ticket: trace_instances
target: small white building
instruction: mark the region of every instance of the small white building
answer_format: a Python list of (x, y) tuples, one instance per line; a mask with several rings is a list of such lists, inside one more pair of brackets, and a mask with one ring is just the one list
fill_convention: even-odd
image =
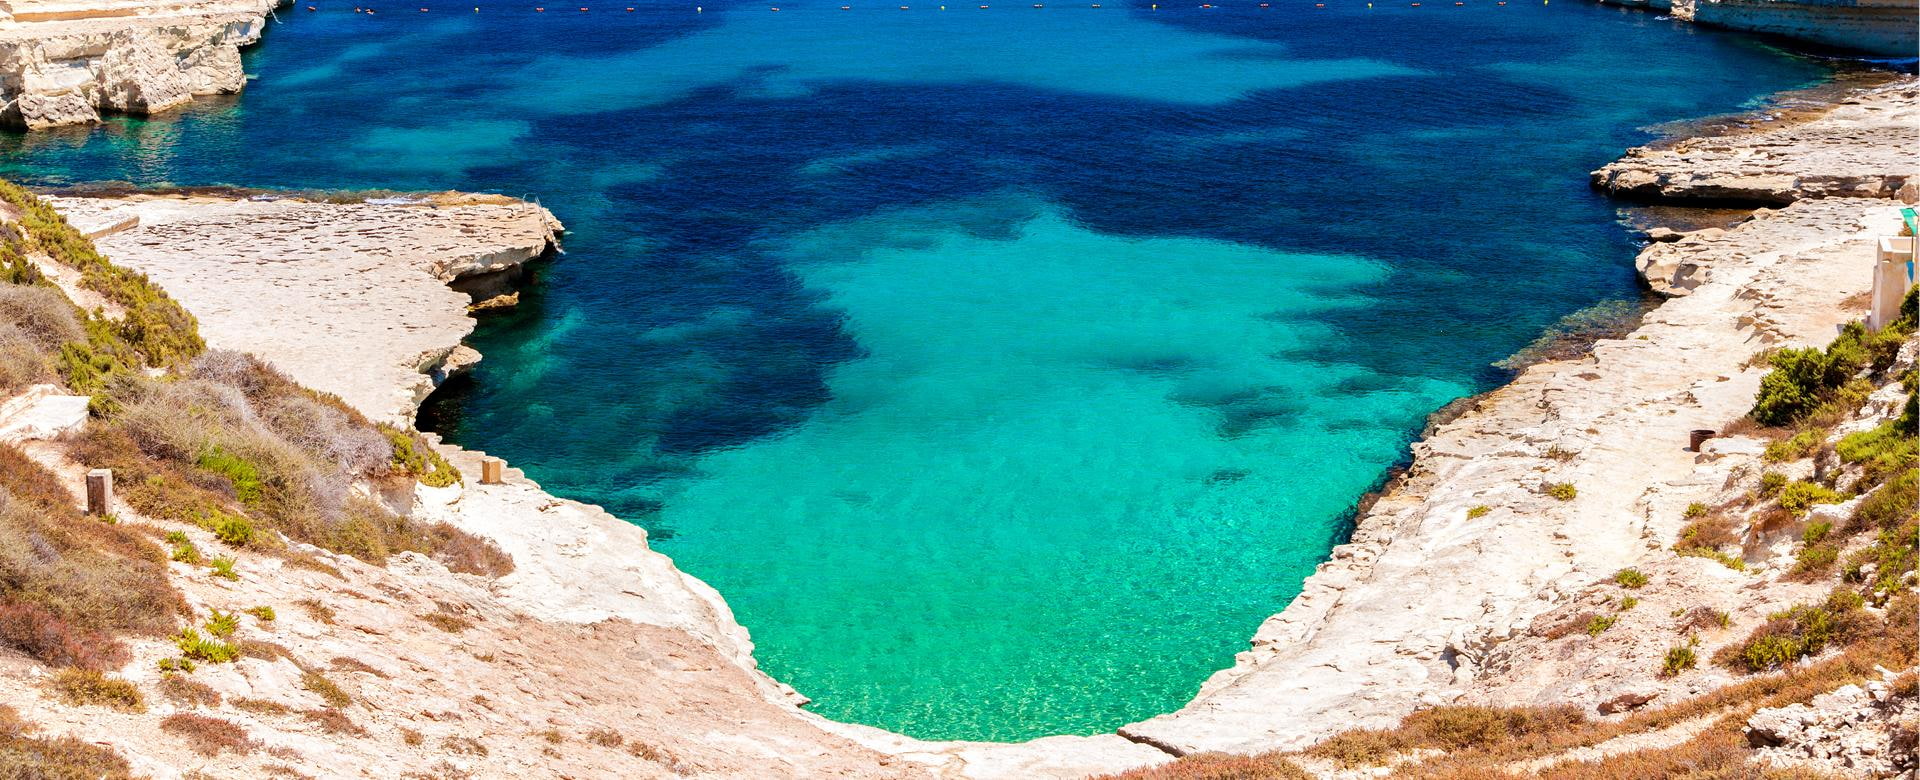
[(1914, 209), (1908, 208), (1901, 211), (1909, 235), (1883, 237), (1878, 241), (1876, 256), (1873, 266), (1872, 289), (1869, 315), (1866, 323), (1869, 330), (1879, 330), (1899, 317), (1900, 304), (1906, 293), (1915, 283), (1915, 261), (1920, 255), (1920, 237)]

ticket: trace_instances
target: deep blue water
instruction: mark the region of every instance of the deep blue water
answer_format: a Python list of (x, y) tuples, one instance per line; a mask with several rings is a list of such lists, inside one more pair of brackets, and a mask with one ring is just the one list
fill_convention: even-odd
[(89, 180), (307, 188), (472, 189), (538, 197), (568, 223), (567, 247), (514, 314), (487, 322), (472, 341), (487, 356), (470, 387), (437, 400), (427, 415), (456, 441), (505, 455), (559, 494), (601, 504), (652, 531), (656, 546), (720, 589), (755, 636), (764, 668), (812, 697), (820, 713), (931, 738), (1013, 738), (1104, 730), (1177, 707), (1288, 599), (1337, 537), (1355, 500), (1400, 459), (1427, 412), (1503, 379), (1492, 367), (1566, 314), (1635, 296), (1629, 239), (1584, 174), (1645, 137), (1649, 123), (1735, 110), (1763, 95), (1823, 78), (1822, 68), (1750, 41), (1583, 2), (1466, 5), (1342, 2), (1198, 7), (973, 5), (729, 5), (551, 7), (472, 5), (360, 15), (333, 1), (314, 13), (287, 10), (248, 60), (249, 92), (160, 119), (114, 121), (93, 130), (0, 138), (6, 175), (45, 185)]

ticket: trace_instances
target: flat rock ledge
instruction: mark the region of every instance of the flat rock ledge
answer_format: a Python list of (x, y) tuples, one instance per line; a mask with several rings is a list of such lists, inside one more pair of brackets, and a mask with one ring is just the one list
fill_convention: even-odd
[(283, 0), (25, 0), (0, 6), (0, 125), (29, 130), (99, 122), (104, 113), (144, 115), (162, 112), (190, 102), (197, 96), (240, 92), (246, 83), (239, 50), (260, 40), (269, 15)]
[[(806, 698), (758, 670), (749, 636), (718, 593), (648, 547), (646, 531), (593, 506), (551, 496), (518, 469), (506, 468), (503, 485), (474, 484), (484, 454), (440, 443), (437, 447), (471, 479), (463, 486), (418, 489), (417, 514), (490, 538), (514, 559), (517, 570), (474, 591), (478, 579), (452, 576), (473, 602), (500, 611), (494, 622), (519, 620), (523, 636), (576, 635), (581, 625), (619, 640), (602, 651), (642, 663), (622, 673), (619, 659), (580, 655), (578, 676), (557, 671), (547, 696), (518, 681), (501, 681), (510, 691), (487, 690), (487, 677), (469, 677), (471, 691), (531, 711), (576, 712), (579, 698), (606, 705), (629, 680), (592, 675), (635, 674), (641, 691), (658, 675), (706, 682), (718, 667), (732, 683), (685, 688), (681, 699), (640, 705), (639, 717), (681, 734), (700, 734), (711, 755), (702, 765), (729, 777), (1075, 778), (1170, 761), (1167, 753), (1113, 735), (1051, 737), (1018, 744), (920, 741), (866, 726), (833, 722), (799, 708)], [(474, 325), (467, 311), (475, 296), (496, 295), (492, 280), (551, 249), (558, 222), (536, 205), (500, 198), (443, 194), (412, 203), (339, 203), (201, 196), (61, 197), (51, 201), (114, 262), (147, 274), (196, 315), (210, 346), (258, 354), (309, 387), (336, 394), (374, 418), (404, 422), (433, 383), (432, 375), (481, 356), (460, 343)], [(423, 558), (396, 562), (376, 590), (451, 588), (446, 570)], [(306, 747), (342, 756), (346, 766), (385, 767), (377, 747), (348, 736)], [(515, 753), (518, 768), (573, 772), (571, 759)], [(390, 688), (442, 684), (430, 670), (419, 681), (390, 668)], [(403, 622), (407, 616), (383, 614), (378, 604), (357, 603), (368, 621)], [(433, 652), (430, 633), (412, 638), (423, 654)], [(96, 727), (77, 719), (73, 727), (91, 733)], [(590, 771), (572, 776), (621, 776)]]
[(514, 274), (523, 264), (554, 250), (559, 221), (538, 205), (496, 196), (444, 196), (342, 204), (291, 199), (248, 199), (205, 196), (137, 196), (122, 198), (54, 198), (50, 201), (107, 256), (149, 276), (196, 313), (208, 342), (264, 357), (306, 385), (333, 392), (376, 420), (406, 424), (437, 382), (477, 361), (479, 354), (459, 346), (475, 325), (466, 312), (472, 297), (449, 286)]
[(1884, 86), (1856, 93), (1823, 115), (1804, 122), (1762, 132), (1695, 138), (1630, 150), (1626, 156), (1591, 173), (1593, 186), (1619, 197), (1651, 202), (1780, 206), (1805, 198), (1840, 197), (1891, 198), (1911, 203), (1920, 200), (1920, 79), (1904, 78)]
[[(1407, 475), (1361, 518), (1351, 542), (1337, 547), (1286, 610), (1266, 621), (1234, 666), (1209, 678), (1194, 701), (1177, 712), (1124, 727), (1121, 735), (1182, 754), (1210, 751), (1247, 753), (1303, 747), (1346, 728), (1390, 727), (1416, 707), (1461, 701), (1514, 701), (1510, 680), (1595, 709), (1620, 690), (1588, 690), (1581, 670), (1536, 663), (1559, 674), (1539, 675), (1526, 668), (1484, 669), (1495, 648), (1526, 635), (1534, 617), (1579, 598), (1583, 589), (1625, 567), (1663, 559), (1686, 505), (1715, 496), (1734, 460), (1702, 465), (1688, 448), (1689, 429), (1720, 428), (1748, 411), (1764, 369), (1750, 366), (1754, 354), (1771, 346), (1826, 344), (1856, 314), (1844, 302), (1870, 288), (1869, 266), (1875, 238), (1898, 230), (1893, 201), (1866, 199), (1805, 200), (1737, 226), (1703, 249), (1714, 269), (1687, 296), (1663, 303), (1627, 339), (1599, 341), (1585, 359), (1535, 364), (1510, 384), (1478, 398), (1474, 409), (1413, 446), (1415, 460)], [(1573, 484), (1578, 496), (1562, 502), (1545, 491), (1556, 482)]]

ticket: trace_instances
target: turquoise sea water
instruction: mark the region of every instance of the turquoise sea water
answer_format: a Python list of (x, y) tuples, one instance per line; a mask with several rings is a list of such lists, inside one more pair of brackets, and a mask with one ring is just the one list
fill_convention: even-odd
[(570, 225), (566, 249), (514, 314), (487, 322), (473, 341), (487, 356), (472, 384), (436, 397), (425, 419), (459, 442), (505, 455), (559, 494), (598, 503), (652, 531), (655, 546), (719, 589), (753, 633), (764, 668), (816, 700), (816, 712), (930, 738), (1016, 738), (1101, 731), (1178, 707), (1282, 605), (1342, 534), (1353, 503), (1401, 459), (1427, 412), (1503, 379), (1492, 367), (1569, 312), (1634, 296), (1630, 241), (1584, 174), (1644, 138), (1648, 123), (1739, 109), (1758, 96), (1822, 78), (1822, 67), (1738, 38), (1594, 5), (1473, 2), (1467, 5), (1236, 3), (1222, 7), (893, 5), (711, 5), (568, 8), (386, 8), (372, 18), (327, 1), (315, 13), (287, 10), (248, 60), (249, 92), (165, 118), (0, 140), (4, 174), (47, 185), (91, 180), (313, 188), (472, 189), (538, 196)]

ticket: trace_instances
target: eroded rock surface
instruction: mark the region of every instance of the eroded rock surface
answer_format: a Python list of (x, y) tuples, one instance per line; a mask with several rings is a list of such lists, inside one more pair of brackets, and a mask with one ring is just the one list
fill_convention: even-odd
[(239, 50), (260, 40), (269, 13), (284, 0), (24, 0), (0, 5), (0, 119), (0, 125), (30, 129), (99, 122), (103, 113), (150, 114), (189, 103), (195, 96), (239, 92), (246, 83)]
[(115, 225), (123, 228), (94, 240), (101, 251), (116, 262), (147, 274), (196, 313), (208, 342), (263, 356), (302, 383), (336, 393), (377, 420), (406, 421), (440, 378), (477, 359), (477, 353), (453, 354), (475, 323), (464, 312), (471, 298), (448, 287), (449, 282), (506, 271), (550, 251), (559, 222), (536, 205), (499, 198), (422, 200), (418, 203), (317, 203), (298, 200), (252, 200), (210, 197), (144, 197), (124, 199), (60, 198), (51, 200), (82, 232)]
[[(1867, 288), (1874, 237), (1897, 230), (1897, 210), (1886, 200), (1824, 199), (1800, 202), (1735, 227), (1702, 248), (1699, 262), (1712, 268), (1687, 295), (1662, 305), (1627, 339), (1599, 341), (1586, 359), (1538, 364), (1414, 447), (1415, 461), (1405, 479), (1360, 519), (1352, 541), (1335, 549), (1288, 608), (1266, 622), (1234, 666), (1209, 679), (1194, 702), (1178, 712), (1124, 727), (1123, 735), (1179, 752), (1248, 752), (1301, 747), (1346, 728), (1391, 726), (1417, 706), (1462, 700), (1522, 705), (1539, 694), (1593, 708), (1654, 677), (1658, 661), (1606, 651), (1568, 657), (1558, 646), (1525, 651), (1537, 617), (1593, 597), (1593, 584), (1649, 557), (1664, 560), (1687, 504), (1716, 496), (1734, 463), (1724, 458), (1704, 468), (1687, 448), (1689, 429), (1718, 428), (1747, 412), (1764, 369), (1751, 366), (1753, 354), (1774, 345), (1824, 345), (1855, 312), (1842, 303)], [(1706, 587), (1734, 590), (1743, 583), (1708, 561), (1677, 561)], [(1550, 485), (1573, 485), (1569, 501), (1549, 496)], [(1638, 615), (1664, 619), (1663, 603)]]
[[(514, 559), (516, 571), (492, 581), (450, 573), (429, 559), (406, 555), (384, 570), (312, 549), (346, 574), (344, 580), (286, 567), (244, 574), (240, 587), (201, 575), (181, 584), (195, 605), (230, 610), (315, 595), (339, 613), (332, 624), (293, 616), (281, 626), (259, 626), (304, 660), (334, 656), (365, 660), (373, 673), (345, 664), (341, 682), (371, 706), (351, 712), (369, 734), (331, 733), (297, 715), (318, 705), (289, 664), (249, 661), (218, 671), (223, 695), (281, 701), (294, 715), (262, 715), (227, 707), (218, 715), (244, 723), (273, 752), (224, 760), (216, 767), (250, 777), (278, 764), (329, 777), (348, 766), (382, 778), (447, 762), (442, 775), (796, 777), (1074, 778), (1167, 762), (1166, 753), (1110, 735), (1053, 737), (1020, 744), (921, 741), (863, 726), (831, 722), (798, 708), (804, 697), (756, 669), (751, 641), (718, 593), (648, 547), (646, 531), (593, 506), (554, 497), (511, 467), (501, 485), (476, 484), (481, 454), (441, 444), (439, 450), (471, 477), (465, 486), (416, 489), (415, 517), (444, 521), (491, 540)], [(433, 373), (454, 373), (480, 356), (458, 342), (471, 330), (470, 295), (448, 286), (506, 273), (548, 248), (556, 225), (544, 210), (517, 201), (444, 195), (420, 204), (342, 204), (201, 197), (59, 198), (52, 200), (83, 232), (106, 231), (96, 242), (111, 261), (146, 273), (197, 316), (210, 347), (253, 351), (312, 388), (336, 394), (377, 419), (408, 415)], [(40, 720), (55, 730), (113, 744), (158, 778), (197, 762), (141, 716), (108, 717), (54, 707)], [(33, 694), (24, 670), (0, 668), (0, 701)], [(433, 628), (420, 617), (448, 608), (474, 624), (456, 635)], [(152, 643), (126, 673), (142, 683), (169, 645)], [(587, 739), (596, 730), (620, 731), (627, 742), (613, 748)], [(422, 745), (395, 744), (398, 728), (422, 734)], [(635, 741), (658, 754), (636, 754)]]
[(1696, 138), (1630, 150), (1626, 156), (1592, 173), (1593, 185), (1618, 196), (1642, 200), (1782, 205), (1806, 198), (1837, 197), (1899, 198), (1911, 203), (1920, 198), (1920, 82), (1910, 78), (1853, 96), (1817, 119), (1764, 132)]
[(1811, 703), (1761, 710), (1747, 720), (1746, 734), (1750, 745), (1759, 749), (1760, 760), (1779, 767), (1794, 767), (1843, 776), (1886, 777), (1905, 776), (1916, 769), (1916, 733), (1920, 731), (1920, 698), (1915, 698), (1910, 675), (1903, 684), (1890, 674), (1884, 679), (1870, 682), (1864, 687), (1852, 684), (1813, 698)]

